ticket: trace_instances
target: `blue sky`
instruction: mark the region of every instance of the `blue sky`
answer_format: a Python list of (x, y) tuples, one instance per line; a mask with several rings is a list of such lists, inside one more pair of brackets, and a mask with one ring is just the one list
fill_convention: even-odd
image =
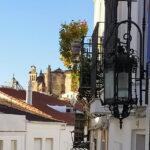
[(59, 36), (60, 24), (65, 22), (69, 23), (72, 19), (76, 21), (81, 20), (86, 20), (89, 27), (89, 31), (88, 35), (92, 35), (93, 23), (94, 4), (93, 0), (1, 0), (0, 3), (0, 85), (3, 85), (7, 82), (12, 78), (13, 74), (15, 74), (16, 79), (20, 82), (23, 87), (26, 87), (27, 80), (29, 79), (28, 73), (31, 65), (35, 65), (38, 73), (41, 68), (44, 73), (48, 65), (51, 65), (52, 70), (59, 68), (65, 69), (62, 62), (60, 61), (59, 48)]

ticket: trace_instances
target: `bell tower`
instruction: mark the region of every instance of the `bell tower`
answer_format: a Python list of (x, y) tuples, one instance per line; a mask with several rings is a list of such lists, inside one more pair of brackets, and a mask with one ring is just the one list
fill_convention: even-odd
[(30, 80), (32, 83), (32, 89), (33, 91), (37, 91), (37, 83), (36, 79), (37, 81), (37, 76), (36, 67), (35, 66), (31, 66), (31, 71), (29, 72), (29, 76)]
[(31, 66), (31, 71), (29, 72), (30, 80), (32, 81), (36, 81), (37, 77), (36, 67), (35, 66)]

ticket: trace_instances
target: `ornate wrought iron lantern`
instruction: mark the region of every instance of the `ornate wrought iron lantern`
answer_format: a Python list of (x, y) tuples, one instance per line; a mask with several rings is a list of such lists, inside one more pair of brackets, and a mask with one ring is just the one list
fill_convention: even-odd
[(135, 71), (137, 64), (137, 60), (135, 56), (130, 54), (124, 47), (119, 45), (118, 47), (117, 45), (115, 52), (110, 54), (109, 55), (109, 56), (104, 59), (104, 89), (105, 87), (104, 94), (104, 103), (105, 105), (109, 105), (112, 112), (113, 116), (120, 119), (120, 128), (122, 128), (122, 119), (127, 117), (128, 116), (129, 116), (133, 104), (137, 104), (137, 99), (132, 97), (132, 75)]
[(125, 48), (122, 46), (118, 46), (115, 53), (111, 54), (110, 55), (110, 56), (105, 58), (104, 63), (104, 71), (105, 75), (104, 86), (106, 90), (105, 91), (105, 103), (108, 104), (113, 104), (115, 98), (115, 104), (118, 100), (118, 102), (123, 104), (127, 103), (131, 101), (132, 89), (131, 85), (132, 79), (132, 72), (133, 74), (135, 70), (137, 65), (137, 60), (135, 56), (133, 55), (129, 55)]
[[(117, 22), (117, 11), (118, 1), (114, 0), (112, 5), (109, 4), (109, 7), (112, 6), (112, 11), (113, 17), (110, 17), (111, 14), (108, 14), (107, 2), (105, 5), (106, 5), (106, 19), (107, 23), (105, 23), (104, 46), (103, 44), (104, 50), (104, 101), (104, 105), (108, 105), (111, 112), (114, 117), (119, 119), (120, 121), (120, 128), (122, 128), (122, 120), (130, 115), (131, 110), (133, 109), (133, 105), (137, 105), (138, 99), (140, 103), (141, 106), (142, 104), (142, 91), (144, 91), (142, 88), (142, 81), (144, 78), (143, 73), (144, 75), (144, 70), (143, 65), (144, 55), (143, 51), (144, 49), (142, 43), (143, 41), (142, 34), (141, 30), (137, 24), (131, 20), (131, 0), (127, 0), (128, 12), (128, 20), (124, 20), (120, 22)], [(139, 47), (140, 57), (136, 56), (135, 50), (131, 47), (131, 43), (132, 39), (131, 30), (132, 26), (136, 27), (137, 31), (139, 32), (140, 48)], [(119, 37), (118, 34), (119, 30), (117, 29), (124, 24), (126, 25), (126, 30), (127, 32), (123, 34), (123, 37)], [(136, 88), (137, 90), (136, 82), (139, 82), (139, 98), (137, 95)], [(137, 68), (138, 64), (140, 69), (138, 71), (139, 77), (137, 77)], [(113, 23), (114, 27), (110, 27), (111, 23)], [(112, 21), (111, 18), (116, 18)], [(140, 61), (138, 63), (138, 57)]]

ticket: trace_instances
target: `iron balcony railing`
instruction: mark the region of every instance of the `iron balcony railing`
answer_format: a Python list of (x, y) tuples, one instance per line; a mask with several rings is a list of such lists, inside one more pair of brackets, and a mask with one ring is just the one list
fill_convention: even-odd
[(100, 92), (103, 87), (104, 83), (103, 68), (104, 70), (103, 61), (104, 61), (103, 58), (103, 49), (102, 45), (103, 41), (103, 37), (99, 35), (100, 33), (101, 26), (100, 25), (105, 23), (101, 22), (98, 22), (96, 25), (92, 35), (92, 58), (91, 75), (91, 90), (92, 98), (99, 98), (100, 96)]
[(92, 98), (96, 98), (100, 97), (100, 91), (103, 87), (103, 63), (103, 54), (102, 45), (103, 37), (99, 36), (99, 25), (102, 24), (103, 24), (103, 22), (99, 22), (97, 23), (92, 36), (90, 37), (85, 37), (82, 39), (81, 46), (82, 44), (81, 48), (80, 67), (80, 81), (79, 92), (79, 96), (82, 100), (83, 97), (86, 97), (89, 102)]
[(75, 149), (79, 149), (77, 148), (82, 149), (88, 150), (89, 148), (89, 144), (88, 135), (85, 135), (84, 130), (85, 132), (85, 128), (86, 122), (87, 121), (84, 114), (80, 114), (76, 113), (75, 116), (75, 126), (74, 131), (70, 132), (72, 133), (73, 147)]

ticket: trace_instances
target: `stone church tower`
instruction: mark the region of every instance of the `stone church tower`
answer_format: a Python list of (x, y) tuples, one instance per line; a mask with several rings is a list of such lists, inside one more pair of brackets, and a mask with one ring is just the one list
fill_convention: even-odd
[(35, 66), (31, 66), (31, 71), (29, 73), (31, 82), (32, 81), (36, 81), (37, 76), (36, 67)]
[(36, 68), (35, 66), (31, 66), (31, 71), (29, 73), (30, 79), (32, 82), (32, 90), (35, 91), (39, 92), (43, 92), (49, 95), (52, 95), (57, 97), (61, 97), (62, 94), (66, 93), (71, 92), (71, 81), (72, 83), (71, 76), (71, 71), (67, 70), (68, 71), (64, 71), (59, 68), (53, 71), (51, 71), (51, 69), (50, 64), (46, 70), (46, 73), (42, 73), (42, 71), (41, 70), (39, 76), (37, 76)]
[(37, 76), (36, 67), (35, 66), (31, 66), (31, 71), (29, 73), (30, 80), (32, 81), (32, 89), (33, 91), (37, 91)]

